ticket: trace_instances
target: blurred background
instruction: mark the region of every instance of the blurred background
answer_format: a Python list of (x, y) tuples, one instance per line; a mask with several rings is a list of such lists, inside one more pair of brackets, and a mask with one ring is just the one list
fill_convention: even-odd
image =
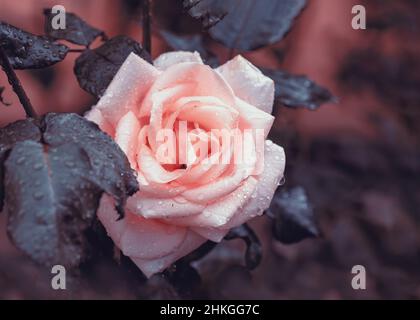
[[(273, 239), (270, 220), (263, 216), (250, 223), (263, 243), (263, 263), (250, 273), (243, 266), (243, 244), (235, 241), (223, 243), (196, 265), (202, 278), (201, 284), (188, 295), (193, 298), (246, 299), (420, 299), (420, 293), (420, 114), (420, 7), (416, 0), (308, 0), (309, 4), (287, 37), (279, 43), (253, 52), (239, 52), (256, 65), (272, 68), (280, 67), (295, 74), (303, 74), (329, 89), (339, 99), (339, 103), (324, 105), (316, 111), (277, 108), (271, 138), (286, 149), (287, 161), (285, 186), (303, 186), (314, 208), (322, 234), (320, 239), (309, 239), (293, 245), (284, 245)], [(105, 258), (81, 270), (79, 276), (70, 276), (69, 290), (58, 292), (50, 288), (51, 271), (37, 266), (15, 249), (6, 236), (4, 215), (0, 215), (0, 299), (88, 299), (183, 298), (164, 277), (156, 276), (147, 282), (132, 266), (122, 266)], [(43, 8), (61, 4), (110, 36), (126, 34), (141, 42), (142, 32), (136, 0), (63, 0), (59, 2), (46, 0), (0, 0), (0, 20), (36, 34), (43, 34)], [(78, 54), (70, 53), (63, 62), (47, 69), (17, 72), (37, 112), (85, 112), (96, 101), (79, 87), (73, 72), (74, 61)], [(169, 49), (159, 35), (159, 27), (174, 32), (193, 32), (201, 29), (185, 12), (182, 19), (177, 18), (181, 11), (178, 0), (154, 0), (153, 57)], [(0, 104), (0, 127), (25, 116), (4, 74), (0, 71), (0, 85), (5, 86), (4, 100), (12, 104), (7, 107)], [(351, 8), (357, 4), (365, 4), (367, 12), (367, 30), (352, 30), (351, 25)], [(351, 288), (352, 267), (359, 264), (365, 266), (367, 274), (367, 290), (355, 290)], [(209, 45), (223, 63), (228, 58), (229, 50), (210, 40)]]

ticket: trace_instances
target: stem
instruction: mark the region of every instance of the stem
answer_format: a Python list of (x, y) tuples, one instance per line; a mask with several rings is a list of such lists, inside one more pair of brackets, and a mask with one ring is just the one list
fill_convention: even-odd
[(88, 49), (83, 48), (85, 49), (69, 49), (68, 52), (71, 53), (81, 53), (85, 51), (86, 50)]
[(8, 78), (8, 80), (24, 109), (26, 113), (27, 117), (33, 118), (37, 118), (38, 116), (33, 107), (20, 82), (12, 66), (11, 65), (7, 56), (0, 44), (0, 61), (4, 71)]
[(143, 46), (146, 51), (150, 54), (151, 54), (152, 45), (151, 34), (151, 9), (150, 0), (144, 0), (143, 3), (142, 14), (143, 34)]
[(235, 53), (235, 48), (231, 48), (229, 51), (228, 56), (228, 60), (230, 60), (234, 57)]

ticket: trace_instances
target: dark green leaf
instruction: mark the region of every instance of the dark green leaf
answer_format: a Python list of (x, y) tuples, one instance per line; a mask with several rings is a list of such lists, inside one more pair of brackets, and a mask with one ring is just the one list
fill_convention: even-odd
[(205, 28), (210, 28), (215, 25), (223, 19), (228, 12), (227, 10), (229, 6), (229, 1), (223, 0), (184, 0), (183, 4), (185, 9), (187, 9), (191, 16), (197, 19), (200, 19), (202, 23)]
[(319, 231), (316, 224), (312, 206), (310, 204), (305, 191), (302, 187), (296, 187), (289, 190), (282, 189), (276, 193), (268, 210), (268, 215), (274, 218), (274, 235), (276, 239), (285, 244), (290, 244), (298, 242), (309, 237), (319, 237)]
[(82, 260), (87, 246), (84, 235), (93, 220), (101, 193), (101, 189), (89, 181), (89, 173), (91, 169), (88, 156), (84, 150), (76, 144), (72, 143), (62, 145), (58, 147), (50, 147), (45, 150), (41, 143), (32, 141), (26, 141), (15, 144), (5, 164), (6, 173), (5, 178), (6, 192), (5, 207), (8, 213), (8, 232), (15, 245), (37, 262), (47, 266), (58, 264), (68, 267), (76, 267)]
[(88, 155), (91, 163), (93, 172), (90, 173), (90, 179), (99, 186), (107, 193), (114, 196), (117, 203), (116, 208), (122, 217), (125, 203), (127, 196), (135, 193), (138, 188), (137, 181), (125, 155), (114, 141), (106, 134), (99, 129), (97, 125), (75, 114), (58, 114), (50, 113), (45, 116), (43, 125), (44, 125), (43, 141), (50, 146), (56, 147), (69, 142), (73, 142), (83, 147), (85, 151)]
[(67, 46), (57, 43), (45, 37), (39, 36), (26, 32), (6, 23), (0, 21), (0, 46), (2, 46), (8, 56), (10, 63), (14, 69), (27, 69), (42, 68), (50, 66), (64, 59), (69, 49)]
[(39, 128), (36, 123), (34, 119), (30, 119), (23, 121), (18, 121), (11, 124), (4, 128), (0, 129), (0, 213), (3, 207), (4, 193), (4, 162), (10, 149), (18, 142), (21, 142), (26, 140), (41, 141), (41, 133)]
[(245, 255), (245, 262), (248, 269), (251, 270), (255, 269), (260, 263), (262, 258), (262, 250), (260, 241), (255, 233), (246, 223), (241, 226), (231, 229), (225, 237), (226, 240), (241, 239), (244, 241), (247, 247)]
[(3, 177), (0, 190), (0, 199), (5, 196), (4, 206), (9, 218), (8, 228), (10, 237), (16, 245), (36, 261), (44, 265), (59, 264), (74, 267), (86, 258), (87, 244), (86, 232), (93, 222), (103, 191), (114, 197), (117, 211), (123, 216), (126, 198), (138, 190), (136, 178), (125, 155), (115, 142), (95, 124), (75, 114), (48, 114), (39, 121), (29, 119), (19, 121), (0, 130), (0, 173)]
[(75, 14), (67, 12), (65, 13), (66, 25), (66, 29), (54, 29), (52, 26), (52, 20), (55, 16), (50, 9), (44, 9), (45, 21), (44, 29), (46, 34), (50, 37), (54, 39), (60, 39), (68, 41), (79, 45), (88, 46), (98, 37), (100, 36), (104, 37), (105, 36), (104, 32), (91, 26)]
[(303, 107), (312, 110), (316, 109), (325, 103), (336, 102), (337, 99), (331, 94), (329, 90), (318, 85), (305, 76), (288, 74), (288, 72), (281, 70), (276, 70), (260, 68), (265, 75), (273, 79), (275, 86), (275, 104), (278, 106), (284, 106), (294, 108)]
[(97, 97), (99, 97), (103, 94), (117, 72), (130, 53), (133, 52), (149, 62), (152, 61), (149, 54), (143, 49), (139, 43), (128, 37), (124, 36), (117, 36), (107, 41), (101, 46), (95, 49), (84, 51), (77, 59), (75, 63), (74, 71), (81, 87), (88, 92)]
[(204, 41), (202, 34), (188, 35), (178, 35), (164, 30), (160, 32), (164, 39), (172, 49), (177, 50), (186, 51), (190, 51), (192, 52), (197, 51), (200, 55), (204, 62), (213, 67), (217, 67), (220, 63), (214, 53), (212, 52), (205, 46)]
[(167, 269), (163, 274), (170, 284), (175, 288), (177, 292), (182, 298), (186, 299), (190, 299), (197, 295), (197, 290), (201, 282), (201, 278), (197, 270), (187, 262), (183, 260), (178, 260), (172, 267)]
[(213, 26), (209, 31), (212, 37), (226, 46), (230, 48), (247, 51), (257, 49), (276, 42), (282, 39), (290, 29), (294, 20), (306, 5), (306, 0), (232, 0), (228, 1), (224, 0), (186, 0), (183, 5), (190, 9), (189, 13), (194, 17), (202, 19), (206, 27)]

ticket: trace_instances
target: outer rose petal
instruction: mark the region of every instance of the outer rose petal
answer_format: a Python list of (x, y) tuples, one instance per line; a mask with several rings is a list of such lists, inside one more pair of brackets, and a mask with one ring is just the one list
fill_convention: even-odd
[(169, 219), (172, 224), (196, 227), (217, 228), (226, 230), (238, 226), (252, 218), (261, 214), (264, 210), (268, 208), (279, 181), (283, 176), (285, 165), (285, 157), (283, 149), (270, 141), (266, 141), (264, 160), (264, 171), (258, 176), (250, 177), (237, 189), (228, 196), (223, 199), (219, 199), (216, 203), (206, 207), (202, 214), (184, 218), (178, 218)]
[(235, 169), (232, 175), (220, 177), (221, 178), (207, 184), (199, 186), (195, 188), (189, 189), (182, 193), (183, 197), (190, 201), (200, 203), (207, 203), (212, 202), (216, 199), (222, 198), (237, 189), (240, 184), (243, 180), (249, 176), (245, 168), (240, 167)]
[(229, 231), (229, 230), (213, 228), (193, 227), (192, 230), (203, 237), (211, 241), (215, 242), (219, 242), (223, 240), (223, 239)]
[(120, 247), (120, 240), (124, 232), (125, 228), (125, 219), (118, 220), (118, 214), (115, 209), (113, 200), (109, 195), (104, 194), (101, 198), (97, 213), (98, 218), (101, 222), (105, 228), (108, 234), (112, 239), (117, 246)]
[(132, 168), (137, 169), (137, 161), (136, 156), (138, 144), (138, 135), (140, 130), (140, 126), (139, 122), (137, 118), (133, 112), (129, 111), (126, 115), (121, 118), (117, 125), (115, 136), (115, 141), (120, 147), (125, 154), (126, 154)]
[(264, 171), (258, 177), (258, 183), (255, 191), (246, 205), (242, 209), (237, 211), (231, 220), (221, 228), (228, 229), (238, 226), (255, 217), (262, 214), (269, 206), (275, 191), (278, 187), (278, 183), (284, 175), (285, 163), (285, 156), (283, 148), (267, 140), (265, 145), (264, 166)]
[(253, 105), (266, 112), (271, 114), (274, 100), (274, 84), (273, 80), (265, 76), (261, 71), (240, 55), (239, 55), (216, 69), (222, 75), (232, 88), (236, 96), (252, 105)]
[(126, 217), (122, 220), (118, 220), (118, 214), (115, 209), (113, 199), (105, 194), (101, 199), (100, 206), (98, 210), (98, 217), (105, 227), (109, 235), (115, 243), (123, 252), (126, 256), (149, 259), (159, 258), (168, 255), (179, 247), (185, 239), (187, 230), (186, 228), (173, 226), (161, 223), (156, 220), (148, 220), (128, 212)]
[(117, 221), (118, 215), (114, 208), (114, 204), (110, 196), (104, 195), (101, 200), (98, 212), (98, 217), (105, 227), (109, 235), (117, 246), (128, 256), (133, 260), (146, 276), (149, 277), (153, 274), (162, 271), (174, 262), (197, 248), (207, 240), (194, 232), (181, 227), (171, 226), (153, 220), (149, 220), (136, 216), (131, 215), (122, 220)]
[(186, 190), (186, 186), (174, 186), (167, 184), (162, 184), (147, 182), (147, 184), (145, 184), (140, 181), (139, 181), (141, 192), (141, 194), (147, 196), (157, 198), (157, 199), (162, 198), (174, 197), (180, 194)]
[(101, 129), (101, 130), (105, 132), (112, 137), (114, 136), (115, 132), (114, 128), (112, 126), (103, 116), (100, 110), (96, 108), (93, 108), (85, 114), (85, 116), (88, 120), (93, 122), (97, 124)]
[(253, 177), (249, 177), (234, 191), (222, 199), (216, 199), (215, 202), (207, 206), (201, 214), (190, 216), (192, 217), (178, 218), (172, 218), (166, 219), (168, 222), (176, 225), (194, 227), (215, 228), (219, 228), (227, 224), (237, 211), (241, 209), (246, 203), (255, 190), (257, 185), (257, 180)]
[(147, 277), (149, 277), (154, 274), (161, 272), (171, 265), (174, 262), (193, 251), (203, 244), (207, 239), (202, 237), (194, 232), (189, 231), (184, 241), (178, 249), (171, 254), (161, 258), (157, 259), (144, 259), (132, 258), (133, 262), (138, 266)]
[(177, 250), (185, 239), (187, 232), (187, 228), (178, 227), (171, 225), (165, 224), (154, 219), (145, 219), (140, 216), (128, 213), (125, 219), (125, 229), (120, 240), (120, 248), (125, 255), (132, 258), (151, 259), (161, 258)]
[(125, 61), (117, 73), (108, 87), (104, 95), (99, 101), (97, 105), (92, 108), (99, 109), (102, 113), (103, 117), (115, 128), (120, 118), (132, 110), (136, 115), (139, 103), (140, 104), (143, 98), (160, 73), (154, 66), (133, 53), (131, 53)]
[(239, 112), (241, 120), (240, 126), (244, 129), (263, 129), (266, 138), (271, 128), (275, 118), (271, 115), (238, 98), (236, 98), (236, 107)]
[(195, 51), (196, 52), (181, 51), (177, 51), (175, 52), (169, 52), (161, 54), (161, 55), (154, 60), (154, 66), (158, 69), (163, 71), (167, 69), (169, 67), (176, 64), (184, 62), (194, 62), (198, 63), (203, 64), (203, 62), (201, 58), (199, 53)]
[(205, 206), (203, 205), (192, 203), (179, 196), (171, 198), (162, 198), (150, 197), (144, 194), (140, 191), (135, 195), (129, 198), (127, 204), (127, 209), (134, 213), (134, 214), (142, 216), (146, 218), (157, 218), (180, 217), (184, 217), (199, 214), (204, 210)]

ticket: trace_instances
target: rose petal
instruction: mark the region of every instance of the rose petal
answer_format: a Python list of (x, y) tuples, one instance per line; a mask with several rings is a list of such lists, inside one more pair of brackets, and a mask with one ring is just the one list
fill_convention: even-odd
[(170, 182), (178, 178), (183, 175), (185, 170), (179, 169), (173, 171), (169, 171), (165, 170), (159, 162), (155, 158), (151, 151), (148, 147), (144, 145), (140, 148), (138, 156), (138, 162), (139, 168), (148, 181), (158, 183), (162, 183), (162, 184)]
[(103, 116), (100, 110), (96, 108), (93, 108), (85, 114), (85, 118), (97, 124), (101, 130), (105, 132), (112, 137), (114, 136), (115, 132), (114, 128), (112, 126)]
[(236, 96), (252, 105), (253, 105), (266, 112), (271, 114), (274, 100), (274, 84), (273, 80), (267, 77), (257, 68), (247, 60), (240, 55), (239, 55), (216, 69), (231, 86)]
[(127, 58), (119, 70), (106, 90), (105, 94), (99, 101), (97, 105), (93, 107), (99, 109), (102, 113), (103, 117), (115, 128), (121, 117), (128, 113), (129, 111), (133, 111), (136, 115), (139, 106), (145, 95), (160, 73), (154, 66), (133, 53), (131, 53)]
[(171, 66), (179, 63), (188, 62), (194, 62), (198, 63), (203, 64), (203, 62), (198, 52), (178, 51), (174, 51), (176, 52), (169, 52), (161, 54), (161, 55), (154, 60), (154, 66), (158, 69), (163, 71), (170, 67)]
[(264, 170), (260, 176), (258, 176), (258, 182), (255, 193), (250, 198), (248, 203), (242, 209), (237, 211), (232, 219), (225, 225), (221, 227), (224, 229), (229, 229), (240, 225), (252, 218), (262, 214), (270, 205), (272, 198), (280, 180), (283, 176), (285, 167), (285, 156), (283, 148), (267, 140), (266, 142), (264, 160)]
[(149, 219), (154, 218), (183, 217), (199, 214), (204, 210), (205, 206), (188, 201), (182, 197), (178, 196), (171, 198), (159, 198), (151, 196), (147, 196), (140, 191), (134, 196), (129, 198), (127, 204), (127, 208), (134, 213)]
[(194, 88), (191, 92), (185, 93), (185, 96), (213, 96), (220, 99), (227, 105), (234, 105), (234, 95), (232, 90), (223, 77), (208, 66), (198, 63), (189, 62), (187, 63), (181, 63), (173, 65), (167, 69), (159, 76), (151, 87), (148, 94), (145, 98), (140, 110), (140, 117), (145, 117), (150, 115), (150, 111), (152, 106), (151, 101), (151, 97), (159, 91), (181, 84), (185, 84), (194, 85)]
[(239, 167), (234, 170), (233, 174), (226, 176), (224, 176), (212, 182), (186, 191), (181, 194), (186, 199), (192, 202), (201, 203), (207, 203), (216, 201), (221, 198), (229, 194), (235, 190), (241, 183), (245, 179), (250, 175), (247, 169), (242, 167)]
[(245, 205), (249, 198), (255, 190), (258, 181), (254, 177), (249, 177), (234, 191), (227, 196), (221, 199), (217, 199), (217, 201), (207, 206), (201, 214), (183, 218), (173, 218), (165, 219), (170, 223), (181, 226), (202, 227), (210, 228), (215, 227), (219, 228), (227, 224), (232, 217)]
[(126, 215), (123, 220), (118, 220), (118, 214), (114, 207), (113, 199), (105, 194), (101, 200), (100, 206), (98, 210), (98, 217), (104, 226), (109, 235), (125, 255), (131, 258), (152, 259), (160, 258), (171, 254), (179, 248), (185, 240), (187, 235), (187, 228), (170, 225), (151, 219), (149, 220), (132, 213), (127, 210)]
[(171, 265), (173, 263), (179, 259), (190, 253), (202, 245), (207, 240), (194, 232), (189, 231), (185, 239), (179, 248), (172, 253), (164, 257), (157, 259), (140, 259), (136, 258), (132, 259), (133, 261), (142, 271), (148, 278), (154, 274), (161, 272)]
[(235, 110), (230, 110), (223, 106), (209, 105), (194, 105), (194, 102), (190, 102), (179, 114), (178, 119), (181, 120), (198, 123), (202, 127), (208, 130), (217, 129), (228, 129), (235, 128), (237, 123), (238, 117), (238, 112)]
[(189, 170), (182, 176), (176, 180), (179, 184), (184, 185), (194, 184), (203, 185), (208, 183), (216, 179), (224, 173), (229, 166), (229, 164), (213, 164), (209, 161), (206, 163), (200, 163), (193, 167)]
[(166, 224), (153, 219), (147, 219), (129, 212), (127, 212), (125, 219), (125, 227), (120, 242), (120, 248), (125, 255), (132, 258), (151, 259), (161, 258), (177, 250), (185, 239), (188, 230), (185, 228)]
[[(228, 145), (223, 146), (221, 151), (208, 155), (208, 157), (199, 163), (197, 165), (187, 169), (187, 172), (182, 176), (175, 181), (182, 185), (194, 184), (203, 185), (215, 180), (228, 170), (231, 164), (224, 162), (224, 159), (231, 159), (233, 150)], [(211, 136), (210, 138), (211, 140), (216, 139), (215, 137)]]
[(229, 231), (229, 230), (220, 229), (214, 228), (193, 227), (192, 230), (203, 237), (211, 241), (215, 242), (219, 242), (223, 240), (223, 239)]
[(115, 205), (113, 199), (109, 195), (104, 194), (101, 198), (99, 206), (97, 212), (97, 216), (105, 228), (108, 234), (112, 239), (115, 244), (120, 248), (120, 240), (122, 236), (125, 229), (125, 219), (119, 220), (118, 221), (119, 215), (115, 209)]
[(148, 184), (140, 183), (140, 189), (143, 196), (143, 193), (146, 197), (163, 198), (174, 197), (181, 194), (183, 192), (187, 189), (187, 187), (182, 185), (176, 186), (175, 186), (171, 184), (163, 184), (151, 182), (146, 183)]
[(115, 141), (126, 155), (133, 169), (137, 168), (136, 156), (138, 144), (138, 135), (140, 131), (140, 126), (139, 122), (133, 112), (129, 111), (126, 115), (122, 117), (117, 126), (115, 136)]
[(156, 134), (163, 126), (162, 124), (164, 108), (164, 104), (171, 104), (181, 97), (183, 95), (187, 94), (187, 92), (191, 92), (195, 86), (190, 84), (179, 84), (179, 85), (158, 91), (157, 91), (150, 95), (150, 114), (147, 116), (150, 116), (150, 124), (148, 133), (149, 135), (149, 142), (151, 146), (152, 150), (156, 151)]
[(264, 137), (268, 137), (267, 136), (271, 128), (275, 118), (270, 114), (267, 113), (240, 99), (236, 98), (236, 103), (235, 105), (240, 115), (240, 127), (242, 130), (247, 129), (260, 129), (264, 130)]

